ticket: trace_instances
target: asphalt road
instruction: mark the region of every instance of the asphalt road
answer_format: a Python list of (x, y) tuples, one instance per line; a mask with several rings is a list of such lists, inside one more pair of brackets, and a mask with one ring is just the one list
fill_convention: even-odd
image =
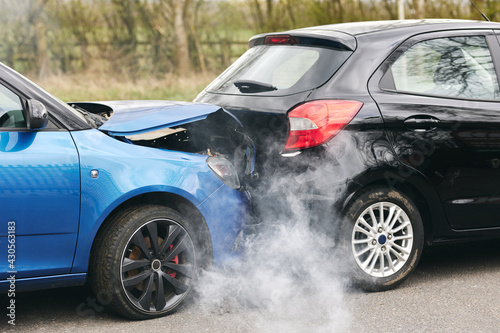
[[(366, 293), (354, 290), (340, 290), (341, 295), (330, 295), (334, 302), (325, 307), (313, 297), (306, 295), (296, 295), (290, 303), (281, 303), (281, 308), (231, 302), (207, 305), (194, 301), (188, 303), (177, 312), (167, 317), (145, 321), (128, 321), (102, 309), (84, 288), (67, 288), (18, 294), (16, 298), (16, 327), (8, 325), (6, 316), (2, 315), (0, 331), (39, 332), (206, 332), (442, 332), (500, 332), (500, 240), (427, 248), (414, 274), (399, 289), (378, 293)], [(5, 296), (1, 304), (6, 304)]]

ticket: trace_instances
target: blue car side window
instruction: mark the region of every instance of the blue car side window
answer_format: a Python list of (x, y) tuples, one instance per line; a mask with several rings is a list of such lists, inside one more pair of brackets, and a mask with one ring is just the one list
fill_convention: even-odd
[(17, 95), (4, 86), (0, 84), (0, 128), (4, 129), (23, 128), (27, 127), (22, 105), (21, 100)]

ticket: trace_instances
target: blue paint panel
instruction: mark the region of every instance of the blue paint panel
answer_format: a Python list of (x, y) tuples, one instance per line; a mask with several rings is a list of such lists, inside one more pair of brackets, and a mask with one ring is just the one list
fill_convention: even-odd
[(7, 266), (7, 226), (9, 221), (15, 221), (16, 249), (15, 265), (17, 272), (16, 278), (54, 274), (69, 273), (72, 265), (78, 230), (80, 195), (80, 179), (78, 157), (74, 143), (69, 132), (0, 132), (0, 256), (6, 260), (0, 260), (0, 279), (6, 278)]
[(222, 186), (198, 207), (205, 217), (212, 239), (214, 265), (218, 265), (233, 255), (232, 248), (238, 235), (248, 218), (249, 197), (246, 192), (238, 191), (226, 186)]
[[(210, 171), (206, 163), (207, 156), (180, 152), (170, 151), (124, 143), (106, 135), (98, 130), (85, 130), (71, 133), (78, 147), (81, 161), (82, 183), (81, 221), (80, 234), (72, 273), (85, 272), (87, 268), (89, 255), (93, 240), (102, 222), (115, 208), (125, 201), (141, 194), (152, 192), (174, 193), (185, 198), (197, 206), (202, 202), (223, 183)], [(95, 179), (90, 176), (91, 170), (99, 170), (99, 177)]]
[[(15, 264), (16, 278), (20, 278), (49, 275), (64, 274), (70, 271), (73, 258), (76, 241), (76, 233), (68, 234), (54, 234), (23, 236), (17, 236), (16, 241)], [(8, 244), (7, 237), (0, 237), (0, 249), (5, 259), (0, 264), (0, 280), (7, 279), (11, 270), (8, 266), (6, 250)]]

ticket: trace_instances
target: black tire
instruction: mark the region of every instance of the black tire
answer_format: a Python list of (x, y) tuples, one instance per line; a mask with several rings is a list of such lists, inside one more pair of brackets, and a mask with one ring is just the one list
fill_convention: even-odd
[[(99, 234), (92, 256), (90, 276), (92, 288), (98, 299), (105, 300), (106, 306), (112, 310), (131, 319), (148, 319), (166, 315), (176, 310), (192, 289), (197, 267), (197, 257), (195, 253), (195, 238), (187, 221), (176, 211), (166, 207), (155, 205), (144, 205), (127, 209), (115, 215)], [(157, 242), (151, 241), (157, 238)]]
[(393, 288), (403, 282), (415, 268), (420, 258), (423, 247), (424, 231), (421, 217), (414, 203), (404, 194), (397, 190), (381, 187), (372, 187), (358, 194), (347, 208), (346, 217), (341, 229), (342, 256), (346, 258), (349, 276), (354, 284), (367, 291), (381, 291)]

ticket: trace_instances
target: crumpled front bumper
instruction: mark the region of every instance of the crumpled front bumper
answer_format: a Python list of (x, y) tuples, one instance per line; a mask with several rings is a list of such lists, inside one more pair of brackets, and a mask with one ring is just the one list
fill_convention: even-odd
[(246, 191), (241, 191), (235, 190), (227, 186), (222, 185), (204, 201), (198, 207), (205, 219), (211, 236), (213, 252), (213, 262), (216, 266), (229, 259), (239, 255), (239, 251), (237, 251), (236, 241), (241, 242), (245, 234), (243, 231), (251, 219), (250, 208), (250, 194)]

